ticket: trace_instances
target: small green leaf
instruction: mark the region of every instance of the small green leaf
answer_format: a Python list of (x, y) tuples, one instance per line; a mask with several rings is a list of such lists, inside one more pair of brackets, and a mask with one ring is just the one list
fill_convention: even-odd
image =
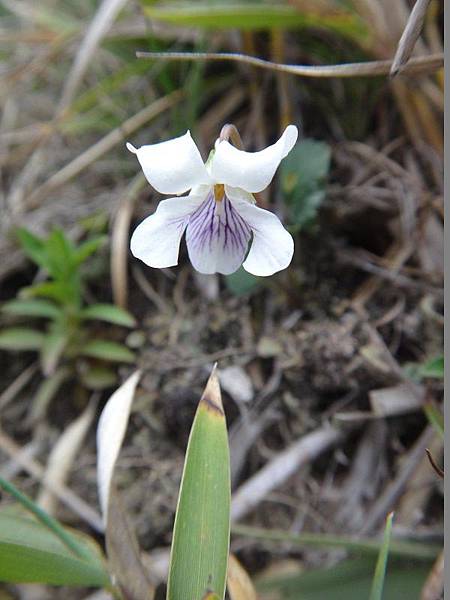
[(75, 300), (72, 286), (68, 283), (61, 281), (46, 281), (26, 288), (22, 292), (27, 298), (38, 297), (44, 297), (52, 299), (59, 303), (64, 305)]
[(80, 353), (82, 355), (109, 361), (133, 363), (135, 359), (134, 354), (125, 346), (116, 342), (105, 340), (93, 340), (84, 345)]
[(2, 312), (13, 315), (29, 317), (42, 317), (54, 319), (61, 315), (61, 310), (56, 305), (51, 302), (39, 299), (16, 299), (5, 303), (2, 307)]
[(25, 254), (39, 266), (48, 269), (48, 258), (44, 240), (40, 238), (24, 228), (19, 228), (17, 231), (17, 236)]
[(66, 236), (62, 230), (55, 228), (52, 231), (45, 242), (48, 259), (48, 270), (53, 277), (58, 280), (62, 280), (68, 278), (73, 271), (74, 261), (74, 255), (75, 249), (73, 244), (70, 239)]
[(420, 374), (422, 378), (431, 378), (444, 379), (444, 356), (439, 356), (428, 361), (422, 366), (420, 370)]
[(229, 275), (225, 276), (225, 282), (227, 287), (234, 295), (239, 296), (249, 295), (261, 289), (264, 284), (262, 278), (253, 275), (249, 273), (241, 266), (237, 271)]
[(95, 304), (88, 307), (81, 312), (81, 317), (84, 319), (96, 319), (127, 327), (135, 327), (136, 321), (132, 315), (120, 307), (110, 304), (102, 304)]
[(330, 168), (331, 152), (330, 147), (326, 143), (306, 138), (297, 144), (283, 162), (281, 168), (281, 182), (285, 200), (290, 212), (290, 217), (293, 224), (297, 229), (307, 226), (313, 221), (325, 197), (325, 181)]
[(75, 251), (74, 256), (74, 260), (76, 265), (82, 264), (88, 257), (96, 252), (104, 243), (107, 237), (103, 235), (93, 238), (91, 238), (80, 244)]
[(45, 336), (42, 332), (26, 328), (10, 328), (8, 329), (4, 329), (0, 334), (0, 349), (7, 350), (14, 350), (18, 351), (27, 350), (39, 350), (44, 342)]
[(392, 527), (393, 513), (390, 513), (387, 517), (383, 541), (378, 558), (372, 584), (370, 596), (370, 600), (382, 600), (386, 569), (389, 551), (389, 547)]
[(404, 366), (405, 374), (411, 379), (418, 381), (420, 381), (425, 378), (444, 379), (444, 356), (440, 355), (422, 363), (408, 363)]
[(94, 390), (101, 390), (113, 386), (117, 381), (117, 377), (114, 371), (106, 368), (96, 367), (92, 367), (87, 370), (81, 374), (80, 378), (83, 384), (88, 388)]
[(208, 592), (216, 594), (220, 600), (224, 599), (229, 545), (230, 519), (230, 477), (229, 454), (226, 425), (217, 375), (213, 371), (200, 401), (191, 431), (187, 449), (174, 526), (167, 594), (167, 600), (199, 600)]

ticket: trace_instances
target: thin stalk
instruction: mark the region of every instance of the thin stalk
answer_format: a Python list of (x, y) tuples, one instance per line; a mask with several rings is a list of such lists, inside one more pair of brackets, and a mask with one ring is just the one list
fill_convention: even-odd
[[(314, 546), (336, 548), (342, 548), (346, 550), (363, 554), (370, 555), (378, 553), (383, 542), (366, 538), (359, 538), (310, 533), (293, 534), (282, 531), (251, 527), (243, 525), (232, 525), (232, 534), (248, 537), (263, 541), (282, 542), (286, 542), (300, 546)], [(413, 542), (400, 542), (392, 541), (390, 548), (391, 555), (400, 558), (413, 558), (419, 560), (431, 560), (435, 559), (439, 552), (440, 546), (429, 545)]]

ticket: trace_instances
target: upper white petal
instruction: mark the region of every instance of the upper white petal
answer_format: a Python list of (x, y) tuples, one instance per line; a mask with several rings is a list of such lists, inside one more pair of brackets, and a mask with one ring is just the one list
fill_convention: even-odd
[(226, 141), (217, 140), (214, 155), (211, 162), (210, 169), (211, 176), (216, 183), (222, 183), (233, 187), (240, 188), (252, 193), (260, 192), (269, 185), (281, 161), (290, 151), (296, 143), (298, 133), (297, 126), (289, 125), (277, 142), (261, 151), (252, 153), (239, 150)]
[(163, 268), (178, 265), (178, 257), (181, 238), (188, 223), (190, 214), (195, 211), (204, 199), (209, 187), (204, 187), (203, 193), (189, 196), (172, 198), (161, 201), (155, 213), (145, 219), (138, 226), (133, 233), (130, 245), (132, 254), (141, 260), (149, 266), (156, 268)]
[(251, 203), (242, 190), (226, 187), (226, 193), (236, 210), (253, 231), (253, 239), (250, 250), (243, 264), (244, 269), (256, 276), (268, 276), (288, 267), (292, 259), (294, 250), (294, 242), (292, 236), (283, 226), (277, 216), (269, 211), (262, 209)]
[(151, 145), (146, 145), (137, 149), (129, 143), (127, 143), (128, 150), (137, 155), (145, 176), (150, 184), (159, 192), (165, 194), (182, 194), (196, 185), (210, 183), (210, 178), (197, 147), (188, 131), (185, 135), (163, 142)]

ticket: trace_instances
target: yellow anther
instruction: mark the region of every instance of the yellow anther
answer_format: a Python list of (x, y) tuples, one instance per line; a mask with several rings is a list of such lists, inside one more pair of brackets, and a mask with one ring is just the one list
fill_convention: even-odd
[(223, 198), (225, 193), (224, 190), (224, 185), (222, 184), (217, 184), (215, 185), (214, 186), (214, 197), (216, 202), (218, 202), (222, 201)]

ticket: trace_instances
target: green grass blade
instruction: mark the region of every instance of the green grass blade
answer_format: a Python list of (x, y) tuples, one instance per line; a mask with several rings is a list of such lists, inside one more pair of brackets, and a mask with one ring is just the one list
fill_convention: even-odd
[[(238, 524), (232, 526), (232, 533), (266, 542), (285, 543), (293, 544), (299, 547), (309, 546), (313, 547), (342, 548), (355, 555), (372, 556), (379, 553), (381, 543), (377, 540), (371, 539), (329, 534), (304, 532), (297, 534), (280, 530), (254, 527)], [(409, 559), (419, 561), (433, 561), (439, 554), (440, 546), (432, 544), (410, 541), (394, 541), (390, 545), (390, 555), (400, 559)]]
[(45, 583), (57, 585), (77, 585), (106, 587), (111, 584), (100, 552), (94, 541), (89, 537), (69, 531), (11, 483), (0, 477), (0, 487), (14, 497), (35, 519), (10, 512), (0, 513), (0, 581), (9, 582), (26, 582)]
[(200, 401), (189, 438), (175, 521), (169, 574), (167, 600), (201, 600), (208, 592), (220, 600), (224, 599), (229, 545), (230, 523), (230, 478), (229, 451), (225, 417), (223, 409), (217, 375), (213, 371)]
[(393, 513), (391, 512), (387, 517), (383, 541), (378, 558), (372, 584), (369, 600), (382, 600), (387, 561), (388, 560), (389, 548), (392, 527)]
[[(86, 536), (77, 535), (77, 546), (83, 547), (83, 558), (71, 551), (64, 542), (44, 525), (31, 518), (11, 513), (0, 513), (0, 581), (20, 583), (43, 583), (57, 585), (109, 587), (111, 583), (97, 546), (91, 539)], [(75, 539), (75, 534), (66, 534)]]
[(78, 543), (76, 539), (65, 530), (59, 523), (59, 522), (43, 510), (34, 502), (11, 483), (0, 477), (0, 487), (10, 494), (46, 528), (50, 531), (72, 552), (77, 556), (81, 558), (89, 558), (84, 547)]

